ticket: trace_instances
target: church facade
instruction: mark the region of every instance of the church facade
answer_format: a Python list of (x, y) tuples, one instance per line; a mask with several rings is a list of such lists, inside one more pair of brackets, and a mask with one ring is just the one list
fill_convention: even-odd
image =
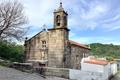
[(25, 43), (25, 48), (26, 62), (33, 62), (35, 61), (41, 63), (39, 64), (44, 64), (44, 65), (49, 67), (64, 68), (69, 68), (80, 69), (80, 65), (81, 59), (82, 57), (87, 56), (90, 54), (90, 48), (84, 45), (82, 45), (76, 42), (69, 40), (69, 30), (67, 25), (68, 15), (65, 11), (62, 6), (62, 3), (60, 3), (60, 5), (58, 9), (54, 11), (54, 27), (48, 30), (44, 29), (40, 32), (31, 38), (26, 40)]

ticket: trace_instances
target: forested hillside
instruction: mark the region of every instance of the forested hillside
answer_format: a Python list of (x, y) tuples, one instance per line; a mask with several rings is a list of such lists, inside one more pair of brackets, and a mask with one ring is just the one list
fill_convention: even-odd
[(93, 43), (94, 44), (90, 44), (90, 46), (92, 50), (92, 55), (94, 55), (100, 57), (105, 57), (113, 59), (120, 58), (120, 45), (107, 44)]

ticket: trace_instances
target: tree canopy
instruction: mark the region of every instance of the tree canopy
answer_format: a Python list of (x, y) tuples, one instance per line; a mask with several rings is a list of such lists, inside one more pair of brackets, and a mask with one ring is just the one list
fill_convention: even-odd
[(10, 0), (6, 1), (2, 0), (4, 1), (0, 3), (0, 38), (1, 40), (9, 38), (14, 38), (18, 40), (22, 39), (25, 34), (25, 33), (27, 29), (28, 28), (23, 27), (23, 25), (27, 23), (27, 19), (25, 15), (24, 14), (24, 9), (23, 5), (19, 2), (17, 1), (19, 0), (12, 0), (14, 1)]
[(92, 55), (94, 55), (100, 57), (105, 57), (109, 59), (113, 59), (120, 58), (120, 45), (107, 44), (93, 43), (94, 44), (90, 44), (92, 51)]

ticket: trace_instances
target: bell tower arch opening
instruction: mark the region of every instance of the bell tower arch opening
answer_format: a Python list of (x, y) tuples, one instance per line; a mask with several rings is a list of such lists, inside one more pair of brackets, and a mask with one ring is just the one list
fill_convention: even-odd
[(57, 15), (56, 20), (57, 26), (60, 26), (60, 20), (61, 22), (60, 15)]
[(62, 6), (62, 2), (60, 2), (60, 4), (59, 8), (54, 11), (54, 28), (67, 28), (67, 16), (68, 16), (67, 12), (65, 12), (64, 8)]

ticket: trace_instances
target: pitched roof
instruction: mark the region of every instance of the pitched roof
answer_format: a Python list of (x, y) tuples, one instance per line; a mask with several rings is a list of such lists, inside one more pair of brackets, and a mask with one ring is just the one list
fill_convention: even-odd
[(79, 43), (71, 40), (69, 40), (70, 44), (81, 47), (82, 48), (89, 49), (90, 51), (90, 48), (85, 45)]

